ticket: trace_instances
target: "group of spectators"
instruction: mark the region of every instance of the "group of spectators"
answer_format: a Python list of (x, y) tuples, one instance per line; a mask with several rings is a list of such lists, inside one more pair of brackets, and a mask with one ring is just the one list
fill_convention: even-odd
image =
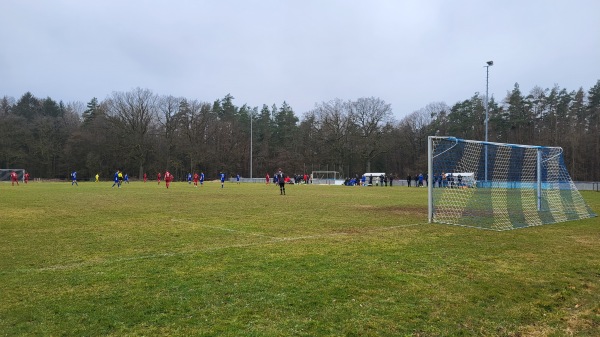
[(393, 175), (387, 175), (383, 174), (376, 176), (369, 174), (365, 174), (360, 177), (357, 175), (353, 178), (346, 178), (343, 185), (350, 186), (382, 186), (380, 187), (388, 186), (388, 182), (390, 187), (393, 186), (393, 182), (394, 178)]
[[(432, 187), (439, 187), (437, 188), (446, 187), (452, 188), (455, 187), (463, 187), (463, 176), (459, 173), (456, 177), (451, 173), (447, 174), (443, 172), (441, 174), (435, 173), (433, 177)], [(408, 187), (411, 187), (411, 182), (415, 181), (414, 182), (414, 187), (419, 187), (428, 186), (428, 175), (418, 174), (417, 176), (415, 173), (414, 177), (408, 175), (406, 179)]]
[[(307, 174), (302, 175), (294, 174), (295, 175), (291, 176), (284, 175), (284, 183), (289, 184), (309, 184), (310, 180), (310, 176)], [(272, 178), (273, 182), (273, 183), (278, 184), (280, 179), (279, 174), (275, 173)], [(271, 176), (267, 173), (265, 178), (268, 185), (271, 181)]]
[(406, 179), (408, 188), (409, 187), (411, 187), (411, 184), (414, 180), (414, 186), (416, 187), (420, 187), (427, 186), (428, 182), (428, 176), (427, 174), (423, 175), (422, 173), (417, 174), (419, 175), (415, 174), (414, 176), (408, 175)]

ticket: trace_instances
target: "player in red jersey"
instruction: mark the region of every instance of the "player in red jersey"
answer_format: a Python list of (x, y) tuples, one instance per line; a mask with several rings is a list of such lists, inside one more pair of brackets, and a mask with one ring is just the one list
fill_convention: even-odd
[(28, 183), (29, 179), (30, 176), (28, 172), (26, 172), (24, 176), (24, 180), (26, 184)]
[(172, 178), (173, 178), (169, 171), (167, 170), (165, 173), (164, 179), (165, 181), (166, 187), (168, 190), (171, 180), (172, 182)]
[(157, 180), (158, 184), (160, 184), (161, 178), (161, 174), (159, 171), (157, 175)]
[(268, 173), (266, 175), (266, 184), (268, 185), (270, 181), (270, 177)]
[(16, 183), (18, 187), (19, 184), (18, 183), (18, 177), (16, 172), (14, 171), (10, 174), (12, 186), (14, 186), (15, 182)]
[(147, 179), (147, 175), (145, 172), (143, 175), (143, 182), (146, 183)]
[(198, 186), (199, 176), (197, 173), (194, 173), (193, 180), (195, 188), (196, 187)]

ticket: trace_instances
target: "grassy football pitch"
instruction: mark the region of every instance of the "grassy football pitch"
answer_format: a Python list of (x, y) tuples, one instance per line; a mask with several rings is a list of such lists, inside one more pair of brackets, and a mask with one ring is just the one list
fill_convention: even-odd
[[(214, 181), (197, 188), (178, 181), (167, 190), (163, 184), (134, 182), (119, 189), (111, 188), (112, 182), (52, 183), (33, 183), (12, 187), (9, 183), (0, 183), (0, 336), (34, 335), (65, 336), (483, 336), (600, 336), (600, 219), (596, 218), (504, 232), (498, 232), (427, 223), (426, 188), (396, 187), (288, 186), (284, 197), (274, 185), (226, 183), (224, 190)], [(600, 193), (583, 191), (584, 198), (596, 213), (600, 213)]]

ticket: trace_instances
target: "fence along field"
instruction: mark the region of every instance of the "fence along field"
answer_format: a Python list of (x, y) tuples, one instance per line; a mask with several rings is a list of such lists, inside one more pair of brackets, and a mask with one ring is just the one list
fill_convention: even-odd
[[(0, 294), (0, 331), (7, 335), (298, 335), (536, 335), (598, 335), (600, 331), (600, 273), (600, 231), (597, 218), (503, 232), (497, 232), (427, 223), (427, 188), (388, 187), (288, 186), (286, 196), (280, 196), (277, 186), (226, 183), (224, 189), (212, 181), (197, 189), (178, 181), (167, 190), (163, 184), (134, 182), (116, 190), (110, 182), (81, 182), (78, 187), (67, 183), (31, 183), (15, 187), (0, 182)], [(598, 213), (600, 194), (582, 190), (583, 198)]]

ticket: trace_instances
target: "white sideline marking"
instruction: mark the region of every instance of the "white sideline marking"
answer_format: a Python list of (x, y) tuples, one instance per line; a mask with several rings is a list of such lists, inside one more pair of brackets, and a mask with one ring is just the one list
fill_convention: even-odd
[[(198, 253), (204, 253), (208, 252), (234, 248), (242, 248), (256, 246), (264, 246), (283, 242), (322, 238), (327, 237), (343, 236), (354, 235), (351, 233), (340, 232), (292, 237), (279, 237), (269, 236), (258, 233), (248, 232), (227, 228), (200, 224), (180, 219), (172, 219), (172, 221), (185, 223), (204, 227), (214, 229), (245, 234), (260, 237), (271, 239), (269, 241), (221, 246), (207, 248), (198, 250), (188, 251), (182, 251), (166, 253), (109, 259), (104, 259), (70, 263), (70, 264), (57, 265), (39, 268), (33, 268), (17, 269), (13, 272), (38, 272), (51, 271), (70, 270), (82, 267), (90, 266), (142, 260)], [(400, 228), (410, 227), (424, 225), (421, 223), (413, 224), (373, 228), (365, 231), (368, 232), (392, 230)]]

